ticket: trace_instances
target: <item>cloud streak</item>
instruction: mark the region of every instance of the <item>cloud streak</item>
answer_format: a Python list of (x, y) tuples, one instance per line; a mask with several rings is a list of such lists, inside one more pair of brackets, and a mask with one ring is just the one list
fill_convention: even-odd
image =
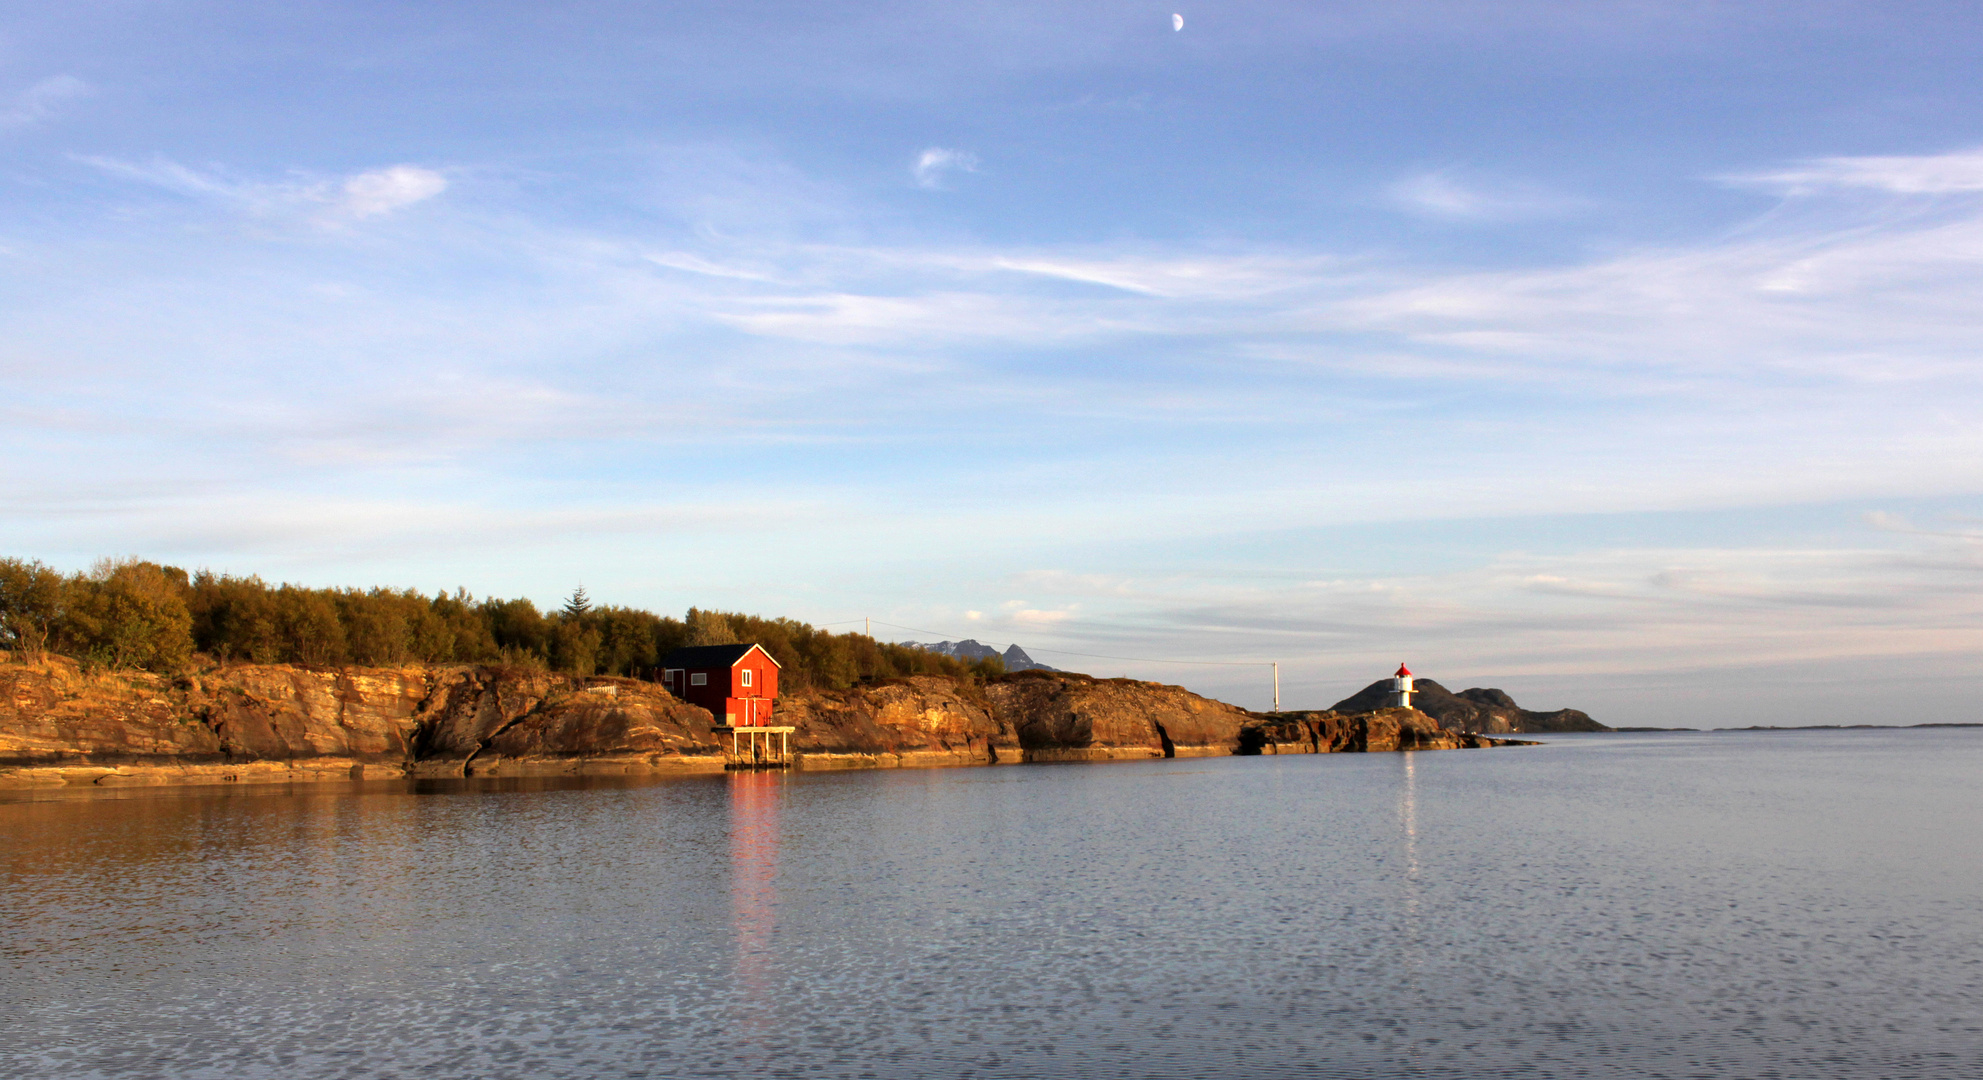
[(356, 173), (340, 179), (303, 176), (277, 181), (238, 178), (216, 169), (198, 170), (162, 157), (143, 164), (103, 156), (78, 156), (75, 160), (113, 176), (157, 187), (186, 197), (216, 201), (264, 216), (306, 215), (324, 225), (382, 217), (438, 196), (450, 186), (446, 177), (435, 170), (404, 164)]
[(89, 95), (93, 88), (81, 79), (65, 74), (43, 79), (17, 94), (9, 104), (0, 110), (0, 129), (33, 126), (55, 117), (69, 103)]
[(339, 196), (332, 204), (336, 211), (355, 219), (362, 219), (381, 216), (437, 196), (448, 188), (447, 178), (432, 170), (410, 165), (396, 165), (390, 167), (357, 174), (345, 179), (339, 187)]
[(1411, 174), (1389, 185), (1385, 196), (1394, 207), (1416, 216), (1448, 221), (1481, 224), (1526, 221), (1569, 214), (1585, 208), (1586, 202), (1529, 186), (1465, 180), (1453, 170), (1436, 170)]
[(978, 158), (969, 152), (938, 147), (931, 147), (921, 152), (912, 167), (911, 172), (917, 186), (929, 190), (941, 189), (948, 174), (954, 172), (976, 173), (979, 167)]
[(1933, 155), (1830, 157), (1813, 159), (1785, 169), (1727, 176), (1727, 183), (1772, 189), (1787, 195), (1808, 195), (1831, 191), (1861, 189), (1900, 195), (1942, 195), (1983, 193), (1983, 150), (1969, 150)]

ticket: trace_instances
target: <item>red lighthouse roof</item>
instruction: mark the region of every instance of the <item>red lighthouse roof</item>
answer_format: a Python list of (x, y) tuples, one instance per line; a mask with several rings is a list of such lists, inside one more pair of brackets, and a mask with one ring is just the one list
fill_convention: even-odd
[(1394, 677), (1403, 678), (1412, 677), (1412, 672), (1402, 662)]

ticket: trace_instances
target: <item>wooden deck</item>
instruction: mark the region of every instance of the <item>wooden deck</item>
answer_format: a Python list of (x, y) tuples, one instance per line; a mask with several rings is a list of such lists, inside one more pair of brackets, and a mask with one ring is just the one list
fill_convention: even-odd
[(711, 729), (719, 735), (726, 733), (731, 734), (731, 746), (727, 766), (732, 769), (785, 768), (790, 766), (789, 735), (796, 730), (794, 726), (717, 726)]

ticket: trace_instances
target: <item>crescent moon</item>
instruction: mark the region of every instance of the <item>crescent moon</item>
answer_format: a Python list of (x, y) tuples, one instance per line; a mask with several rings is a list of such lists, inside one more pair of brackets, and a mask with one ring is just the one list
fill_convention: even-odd
[(1173, 23), (1174, 31), (1181, 31), (1184, 24), (1184, 20), (1181, 14), (1173, 14)]

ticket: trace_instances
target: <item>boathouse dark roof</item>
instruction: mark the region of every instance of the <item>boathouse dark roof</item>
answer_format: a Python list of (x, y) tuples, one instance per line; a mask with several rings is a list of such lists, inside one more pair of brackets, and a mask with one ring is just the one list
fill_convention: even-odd
[(725, 668), (733, 666), (753, 649), (761, 651), (775, 666), (782, 667), (767, 651), (754, 643), (698, 646), (678, 648), (662, 657), (659, 666), (666, 668)]

